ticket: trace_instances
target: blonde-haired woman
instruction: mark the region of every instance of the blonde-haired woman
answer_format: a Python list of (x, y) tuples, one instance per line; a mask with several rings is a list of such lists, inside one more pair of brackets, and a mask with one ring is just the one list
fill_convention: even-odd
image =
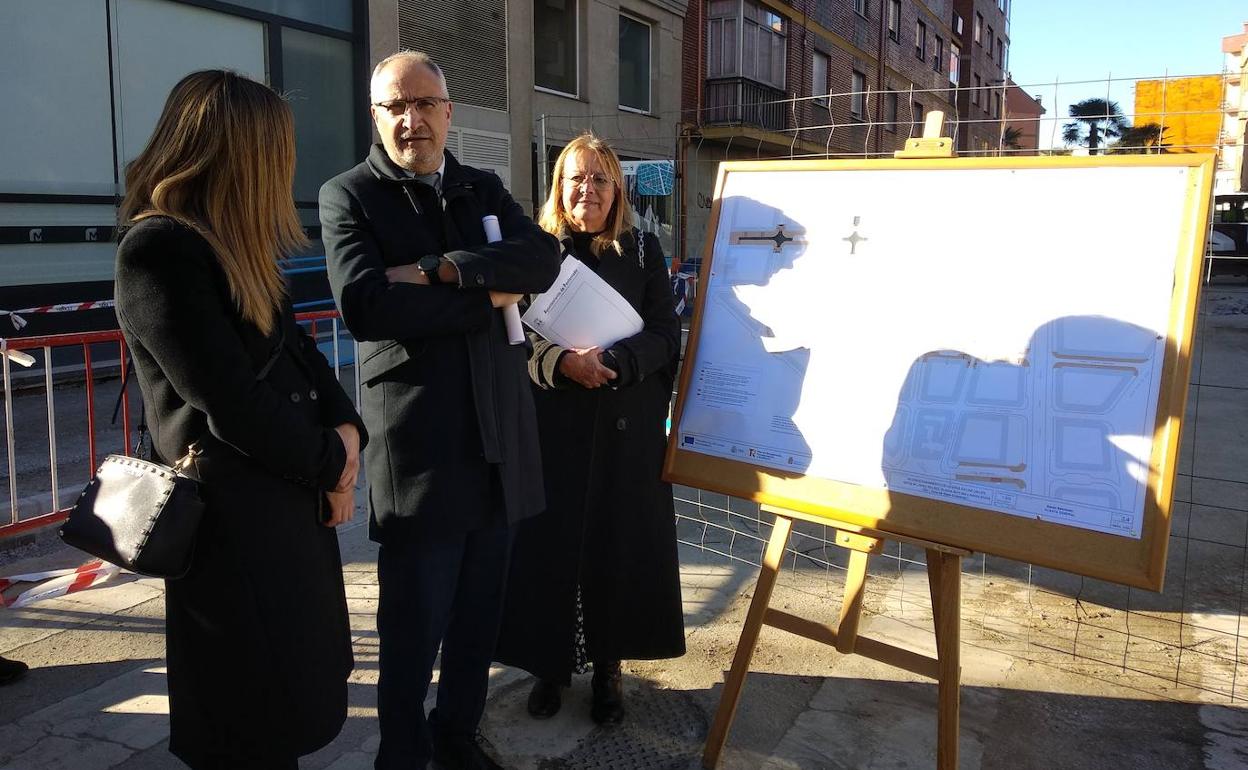
[(685, 651), (671, 487), (660, 480), (666, 420), (680, 338), (666, 263), (657, 237), (634, 229), (618, 156), (602, 139), (587, 133), (570, 142), (555, 162), (553, 187), (538, 223), (561, 240), (566, 258), (575, 257), (597, 272), (637, 310), (644, 322), (644, 330), (605, 349), (569, 350), (530, 334), (533, 347), (529, 365), (540, 429), (547, 512), (520, 525), (513, 553), (504, 625), (496, 655), (498, 661), (524, 668), (537, 677), (527, 703), (534, 718), (550, 717), (561, 708), (561, 690), (570, 684), (572, 674), (593, 668), (590, 717), (601, 725), (619, 722), (624, 716), (620, 661), (677, 657)]
[(170, 463), (197, 448), (189, 473), (199, 479), (206, 509), (190, 574), (166, 583), (166, 635), (171, 728), (170, 751), (194, 768), (297, 768), (297, 758), (332, 741), (346, 718), (346, 679), (353, 665), (338, 542), (333, 528), (351, 518), (363, 424), (315, 344), (295, 323), (277, 261), (306, 243), (292, 201), (294, 143), (291, 110), (270, 88), (228, 71), (201, 71), (187, 76), (173, 88), (146, 149), (128, 166), (116, 276), (117, 315), (135, 364), (157, 460)]

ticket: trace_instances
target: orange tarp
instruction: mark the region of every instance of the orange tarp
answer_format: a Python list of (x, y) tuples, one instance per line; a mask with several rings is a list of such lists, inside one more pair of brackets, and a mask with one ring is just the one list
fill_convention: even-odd
[(1164, 127), (1163, 139), (1169, 152), (1204, 152), (1217, 146), (1222, 120), (1222, 78), (1218, 74), (1165, 80), (1141, 80), (1136, 82), (1135, 111), (1132, 122), (1136, 127), (1153, 122)]

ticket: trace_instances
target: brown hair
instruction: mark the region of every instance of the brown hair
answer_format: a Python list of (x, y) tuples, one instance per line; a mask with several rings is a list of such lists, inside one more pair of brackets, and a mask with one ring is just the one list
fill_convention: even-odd
[(126, 194), (119, 213), (123, 225), (158, 215), (170, 217), (197, 231), (208, 241), (224, 271), (231, 296), (242, 317), (267, 334), (271, 332), (287, 289), (276, 260), (307, 245), (292, 199), (295, 156), (292, 113), (286, 103), (267, 86), (226, 70), (206, 70), (189, 74), (173, 87), (147, 147), (126, 168)]
[(632, 226), (632, 210), (623, 187), (623, 172), (617, 155), (606, 141), (590, 132), (586, 132), (573, 139), (560, 153), (554, 165), (552, 182), (550, 192), (542, 208), (538, 223), (546, 231), (556, 235), (570, 225), (562, 200), (563, 171), (567, 159), (575, 154), (584, 153), (594, 155), (605, 174), (611, 178), (615, 193), (613, 205), (606, 217), (604, 231), (593, 240), (594, 253), (601, 254), (609, 245), (622, 254), (618, 236)]

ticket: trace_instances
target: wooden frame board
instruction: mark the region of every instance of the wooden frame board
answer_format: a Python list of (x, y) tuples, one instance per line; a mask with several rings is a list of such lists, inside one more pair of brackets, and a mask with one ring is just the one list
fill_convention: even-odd
[[(1072, 157), (1025, 157), (910, 160), (834, 160), (734, 162), (721, 164), (709, 223), (694, 317), (672, 421), (672, 436), (665, 459), (664, 477), (669, 481), (890, 532), (1158, 591), (1163, 582), (1179, 440), (1187, 394), (1204, 244), (1207, 232), (1214, 162), (1211, 154)], [(1139, 537), (1128, 537), (898, 491), (789, 472), (739, 458), (716, 456), (683, 448), (678, 440), (699, 352), (715, 260), (726, 183), (734, 174), (878, 171), (897, 172), (897, 227), (904, 227), (907, 207), (932, 205), (931, 201), (908, 200), (904, 183), (907, 174), (988, 170), (1099, 169), (1144, 169), (1171, 168), (1183, 174), (1183, 208), (1175, 243), (1173, 281), (1147, 473), (1147, 489)], [(1078, 190), (1044, 211), (1019, 210), (1017, 225), (1021, 236), (1038, 223), (1061, 228), (1063, 207), (1083, 205), (1095, 207), (1098, 196), (1132, 196), (1133, 189)], [(974, 224), (972, 201), (958, 201), (965, 206), (950, 211), (947, 231), (916, 234), (915, 248), (922, 248), (922, 239), (965, 239), (972, 249)], [(1107, 221), (1104, 241), (1080, 244), (1092, 260), (1100, 249), (1113, 249), (1113, 229)], [(1002, 265), (1008, 265), (1008, 246), (1002, 250)], [(887, 275), (889, 281), (905, 280), (905, 276)], [(871, 329), (854, 329), (855, 334), (871, 334)]]

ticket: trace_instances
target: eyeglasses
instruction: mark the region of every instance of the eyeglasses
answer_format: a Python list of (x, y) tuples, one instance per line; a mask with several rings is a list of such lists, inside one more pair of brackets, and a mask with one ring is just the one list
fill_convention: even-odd
[(600, 174), (585, 175), (577, 174), (563, 177), (564, 181), (575, 187), (581, 187), (587, 184), (591, 184), (594, 189), (600, 191), (605, 190), (613, 184), (612, 179)]
[(392, 116), (398, 117), (406, 114), (412, 105), (423, 115), (432, 115), (442, 104), (451, 103), (451, 99), (434, 95), (433, 97), (420, 97), (412, 99), (394, 99), (376, 103), (371, 105), (384, 110)]

